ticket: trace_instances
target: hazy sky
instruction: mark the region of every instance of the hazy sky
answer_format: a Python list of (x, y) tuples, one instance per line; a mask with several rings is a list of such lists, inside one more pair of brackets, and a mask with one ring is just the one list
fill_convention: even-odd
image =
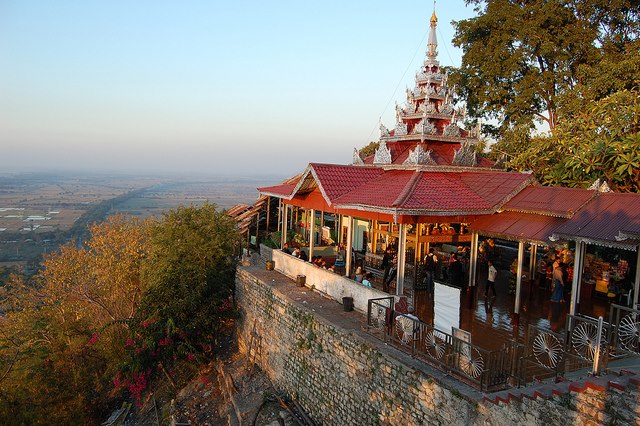
[[(309, 162), (350, 163), (354, 147), (360, 147), (378, 137), (378, 117), (390, 128), (394, 123), (394, 101), (404, 102), (404, 88), (414, 85), (414, 75), (424, 58), (432, 1), (325, 0), (321, 1), (126, 1), (0, 0), (0, 172), (61, 169), (105, 171), (190, 172), (221, 174), (291, 173), (303, 170)], [(474, 15), (462, 0), (446, 0), (437, 3), (439, 58), (442, 65), (459, 65), (461, 52), (451, 46), (452, 22)]]

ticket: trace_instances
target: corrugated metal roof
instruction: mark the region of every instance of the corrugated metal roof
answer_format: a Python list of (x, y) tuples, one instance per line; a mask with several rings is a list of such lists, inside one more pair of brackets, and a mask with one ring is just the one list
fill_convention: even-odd
[(477, 219), (470, 223), (469, 228), (474, 231), (484, 235), (511, 240), (523, 240), (537, 242), (543, 244), (547, 244), (550, 242), (549, 238), (558, 227), (568, 219), (520, 212), (502, 212), (488, 216), (484, 216)]
[(597, 195), (596, 191), (584, 189), (557, 187), (529, 186), (515, 196), (502, 209), (506, 211), (516, 211), (534, 213), (553, 216), (570, 218), (593, 198)]
[(639, 243), (635, 239), (618, 241), (621, 231), (634, 235), (640, 234), (640, 194), (630, 193), (601, 193), (574, 215), (572, 219), (566, 222), (553, 233), (561, 237), (571, 239), (581, 239), (590, 242), (614, 246), (623, 246), (627, 248), (634, 248)]

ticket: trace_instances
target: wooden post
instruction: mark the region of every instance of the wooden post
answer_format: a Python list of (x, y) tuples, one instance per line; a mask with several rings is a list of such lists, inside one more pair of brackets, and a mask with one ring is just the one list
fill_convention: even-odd
[(404, 291), (403, 286), (404, 288), (405, 259), (406, 261), (406, 225), (399, 223), (398, 253), (396, 279), (396, 295), (402, 296)]
[(278, 218), (277, 231), (280, 233), (283, 227), (282, 220), (282, 212), (283, 206), (282, 199), (279, 199)]
[(283, 223), (283, 228), (281, 236), (281, 248), (283, 247), (286, 242), (287, 244), (288, 225), (289, 207), (288, 205), (283, 203), (284, 210), (283, 215), (284, 216)]
[(345, 261), (346, 276), (349, 277), (351, 276), (352, 264), (353, 234), (353, 216), (346, 216), (347, 224), (347, 235)]
[(315, 243), (314, 239), (315, 235), (315, 210), (311, 208), (310, 213), (309, 238), (309, 258), (310, 260), (313, 256), (314, 249)]
[(271, 197), (269, 196), (267, 196), (266, 209), (267, 209), (266, 216), (266, 233), (269, 234), (270, 216), (270, 201)]

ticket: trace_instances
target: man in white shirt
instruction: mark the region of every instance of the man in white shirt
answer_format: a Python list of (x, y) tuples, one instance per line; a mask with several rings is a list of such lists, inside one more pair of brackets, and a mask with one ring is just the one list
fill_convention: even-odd
[(488, 293), (490, 289), (493, 291), (493, 296), (495, 297), (496, 295), (495, 282), (497, 275), (497, 270), (493, 264), (493, 260), (488, 260), (488, 275), (487, 282), (485, 288), (485, 297), (488, 297)]

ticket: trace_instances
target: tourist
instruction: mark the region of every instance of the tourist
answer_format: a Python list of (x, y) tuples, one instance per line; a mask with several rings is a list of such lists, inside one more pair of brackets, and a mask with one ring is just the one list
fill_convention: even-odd
[(383, 277), (383, 291), (388, 292), (388, 287), (387, 282), (388, 278), (391, 268), (392, 253), (391, 248), (387, 247), (384, 254), (382, 259), (381, 266), (384, 272)]
[(362, 281), (362, 285), (367, 287), (371, 288), (373, 287), (372, 283), (373, 275), (371, 272), (366, 272)]
[(288, 243), (285, 243), (282, 248), (281, 251), (287, 254), (292, 254), (290, 249)]
[(383, 280), (383, 290), (388, 293), (390, 286), (391, 282), (396, 278), (398, 261), (398, 256), (394, 252), (392, 259), (390, 263), (390, 267), (386, 281)]
[(452, 286), (460, 288), (466, 288), (464, 280), (464, 269), (462, 263), (458, 259), (456, 252), (452, 252), (451, 255), (449, 267), (449, 282)]
[(300, 258), (300, 248), (298, 247), (296, 247), (293, 252), (292, 255), (297, 258)]
[(305, 251), (301, 249), (299, 249), (299, 258), (304, 261), (308, 261), (309, 259)]
[(484, 293), (485, 297), (489, 297), (488, 296), (489, 289), (493, 291), (493, 297), (497, 296), (496, 295), (495, 282), (497, 275), (497, 270), (494, 266), (492, 260), (488, 260), (488, 275)]
[(354, 280), (359, 283), (362, 283), (364, 276), (362, 269), (359, 265), (356, 269), (354, 277)]
[(563, 269), (561, 264), (557, 259), (553, 265), (553, 270), (552, 277), (553, 275), (551, 301), (554, 302), (560, 303), (564, 302), (564, 290), (563, 273)]
[(428, 253), (424, 259), (424, 268), (425, 274), (423, 282), (428, 292), (434, 292), (434, 280), (436, 268), (438, 261), (438, 259), (434, 252), (434, 248), (430, 248)]

